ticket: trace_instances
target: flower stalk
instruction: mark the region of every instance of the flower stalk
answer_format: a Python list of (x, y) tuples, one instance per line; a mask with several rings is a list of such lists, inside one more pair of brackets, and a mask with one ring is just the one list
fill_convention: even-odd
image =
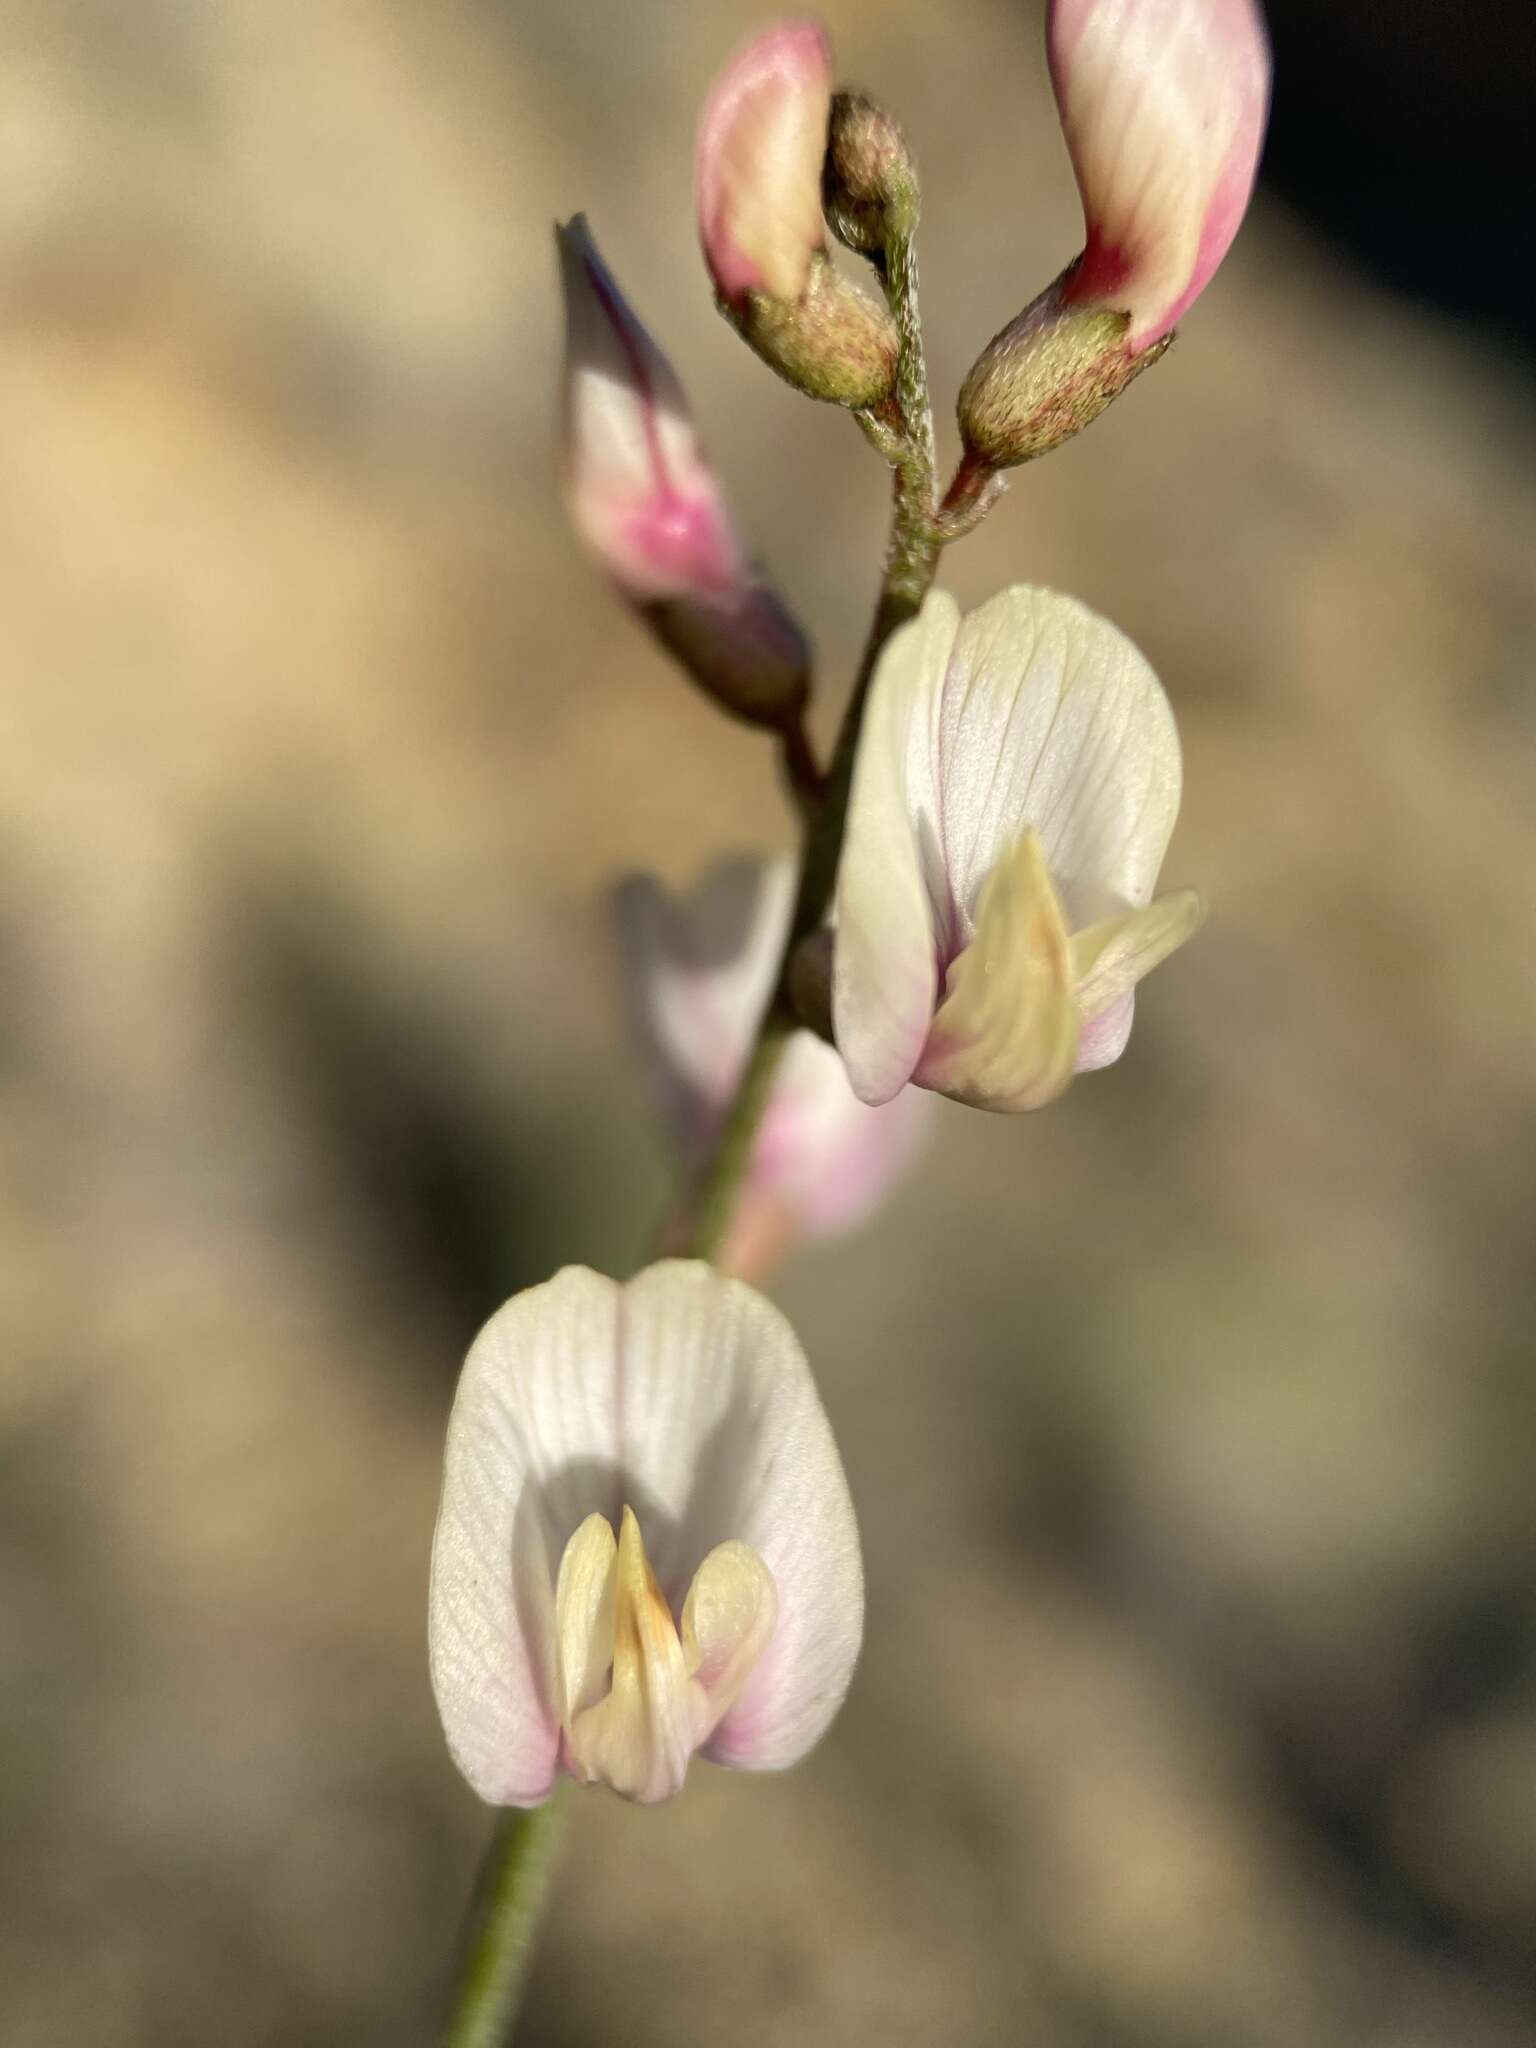
[(920, 320), (914, 215), (893, 227), (880, 268), (899, 339), (896, 394), (889, 411), (859, 418), (869, 438), (892, 464), (892, 514), (882, 579), (871, 626), (828, 770), (805, 817), (797, 900), (775, 980), (733, 1102), (710, 1153), (686, 1197), (679, 1243), (691, 1256), (716, 1259), (729, 1229), (736, 1194), (749, 1165), (756, 1135), (785, 1049), (799, 1025), (790, 998), (790, 973), (796, 950), (822, 923), (833, 894), (867, 693), (881, 652), (891, 635), (918, 611), (933, 581), (946, 537), (936, 520), (937, 469), (934, 426)]
[(566, 1803), (558, 1791), (538, 1807), (501, 1811), (476, 1889), (454, 2005), (442, 2038), (443, 2048), (497, 2048), (509, 2038), (533, 1954), (554, 1871), (559, 1840), (563, 1832)]
[[(478, 1890), (445, 2048), (491, 2048), (510, 2039), (553, 1872), (562, 1773), (649, 1804), (677, 1793), (695, 1753), (736, 1768), (781, 1769), (815, 1744), (843, 1699), (863, 1628), (862, 1574), (853, 1506), (806, 1358), (779, 1312), (721, 1267), (753, 1198), (756, 1151), (773, 1154), (781, 1066), (804, 1017), (834, 1032), (854, 1113), (880, 1117), (908, 1083), (988, 1109), (1034, 1109), (1124, 1046), (1135, 983), (1195, 927), (1194, 893), (1151, 896), (1178, 798), (1177, 737), (1157, 680), (1124, 638), (1066, 598), (1017, 585), (968, 622), (931, 588), (943, 549), (980, 523), (1014, 467), (1075, 433), (1157, 354), (1224, 254), (1245, 207), (1262, 133), (1269, 62), (1256, 0), (1050, 0), (1051, 71), (1085, 208), (1084, 253), (982, 352), (961, 393), (962, 461), (942, 499), (918, 303), (918, 174), (895, 120), (861, 93), (833, 93), (829, 45), (815, 23), (779, 23), (733, 59), (707, 101), (695, 165), (701, 241), (721, 309), (755, 350), (803, 394), (845, 405), (892, 471), (891, 522), (874, 616), (830, 761), (820, 768), (805, 725), (811, 665), (804, 634), (746, 552), (670, 366), (624, 302), (579, 219), (560, 232), (568, 300), (567, 497), (577, 530), (631, 606), (722, 708), (774, 734), (801, 828), (798, 879), (786, 923), (788, 875), (745, 985), (737, 954), (656, 967), (672, 1082), (705, 1110), (702, 1157), (662, 1235), (670, 1260), (623, 1284), (572, 1267), (507, 1304), (475, 1340), (454, 1402), (433, 1563), (429, 1643), (434, 1687), (453, 1759), (483, 1800), (503, 1807)], [(677, 1487), (719, 1432), (719, 1399), (740, 1401), (769, 1435), (761, 1462), (698, 1494), (707, 1528), (684, 1528), (694, 1495)], [(728, 968), (743, 990), (729, 1058), (690, 1076), (689, 999)], [(991, 793), (986, 845), (957, 849), (921, 831), (949, 777), (974, 772)], [(956, 647), (970, 724), (937, 760), (903, 741), (934, 726)], [(1055, 744), (1081, 799), (1034, 809), (1035, 771)], [(862, 294), (831, 263), (826, 228), (875, 271), (885, 305)], [(1057, 731), (1069, 682), (1094, 716)], [(804, 1198), (778, 1161), (774, 1198)]]

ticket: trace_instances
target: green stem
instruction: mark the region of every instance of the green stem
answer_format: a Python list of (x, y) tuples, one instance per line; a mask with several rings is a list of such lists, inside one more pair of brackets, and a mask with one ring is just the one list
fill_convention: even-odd
[[(669, 1245), (694, 1257), (716, 1258), (723, 1244), (783, 1052), (798, 1026), (789, 998), (789, 972), (796, 949), (825, 919), (835, 881), (865, 704), (880, 653), (893, 632), (917, 612), (936, 571), (945, 536), (937, 522), (934, 435), (918, 316), (913, 223), (892, 236), (883, 271), (900, 338), (896, 397), (887, 414), (859, 422), (894, 466), (892, 521), (878, 603), (826, 778), (818, 778), (802, 725), (783, 733), (786, 773), (804, 815), (801, 874), (792, 921), (774, 984), (736, 1093), (711, 1152), (693, 1183), (680, 1221), (666, 1233)], [(537, 1809), (505, 1813), (498, 1822), (477, 1893), (455, 2006), (442, 2048), (501, 2048), (509, 2041), (549, 1886), (561, 1821), (559, 1792)]]
[(935, 440), (917, 301), (915, 234), (910, 230), (892, 236), (882, 269), (899, 336), (895, 416), (862, 418), (860, 426), (893, 463), (892, 521), (878, 601), (854, 685), (819, 799), (805, 823), (798, 894), (776, 978), (733, 1102), (690, 1193), (680, 1248), (691, 1256), (716, 1260), (722, 1248), (781, 1058), (797, 1026), (789, 996), (790, 971), (796, 949), (824, 920), (834, 888), (865, 705), (878, 658), (891, 634), (917, 612), (935, 575), (944, 540), (935, 523), (937, 481)]
[(498, 1819), (477, 1888), (454, 2007), (443, 2037), (443, 2048), (500, 2048), (510, 2037), (554, 1869), (555, 1853), (564, 1818), (564, 1801), (559, 1787), (542, 1805), (527, 1810), (507, 1809)]

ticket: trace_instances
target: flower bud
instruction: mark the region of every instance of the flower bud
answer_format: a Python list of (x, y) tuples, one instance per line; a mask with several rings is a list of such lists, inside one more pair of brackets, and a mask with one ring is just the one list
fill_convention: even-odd
[(697, 144), (696, 188), (700, 233), (706, 261), (722, 301), (738, 307), (752, 290), (784, 303), (800, 299), (809, 282), (812, 259), (824, 242), (821, 208), (821, 177), (831, 98), (829, 45), (818, 23), (788, 20), (748, 42), (721, 74), (706, 103)]
[(680, 383), (667, 360), (633, 313), (596, 250), (582, 216), (557, 229), (567, 316), (564, 447), (566, 500), (576, 532), (619, 589), (700, 685), (727, 709), (750, 721), (776, 727), (804, 703), (809, 663), (807, 646), (791, 614), (751, 565), (714, 471), (703, 454)]
[(725, 308), (743, 337), (768, 366), (804, 395), (856, 409), (875, 408), (890, 396), (895, 384), (898, 336), (889, 313), (837, 272), (824, 249), (813, 257), (808, 288), (800, 300), (786, 303), (752, 291), (741, 309)]
[(1060, 279), (994, 338), (965, 378), (958, 401), (958, 418), (969, 467), (992, 471), (1019, 465), (1051, 450), (1090, 423), (1127, 384), (1167, 348), (1167, 339), (1134, 356), (1125, 345), (1129, 322), (1125, 313), (1068, 306), (1065, 301)]
[(958, 409), (971, 467), (997, 469), (1029, 461), (1083, 428), (1166, 347), (1177, 319), (1208, 282), (1237, 231), (1252, 188), (1267, 110), (1270, 69), (1266, 37), (1254, 0), (1051, 0), (1047, 32), (1053, 83), (1085, 213), (1085, 247), (1076, 261), (991, 342), (965, 380)]
[(844, 91), (834, 95), (823, 179), (823, 206), (827, 220), (837, 238), (854, 252), (878, 258), (883, 255), (891, 230), (912, 234), (920, 205), (916, 171), (899, 126), (888, 112), (863, 94)]
[(806, 395), (860, 409), (879, 404), (893, 388), (898, 338), (891, 316), (835, 271), (827, 255), (822, 210), (822, 179), (831, 103), (830, 51), (823, 31), (814, 23), (790, 20), (759, 35), (732, 60), (711, 91), (701, 120), (696, 157), (696, 193), (701, 243), (722, 311), (769, 366)]
[(1052, 0), (1046, 31), (1052, 80), (1085, 214), (1086, 248), (1062, 284), (1067, 304), (1127, 313), (1126, 348), (1135, 356), (1162, 339), (1206, 285), (1234, 238), (1251, 194), (1267, 116), (1271, 67), (1266, 33), (1256, 0)]
[(721, 596), (655, 602), (644, 613), (656, 636), (707, 694), (743, 720), (777, 730), (804, 705), (809, 689), (810, 652), (803, 632), (772, 588), (763, 582), (749, 582)]

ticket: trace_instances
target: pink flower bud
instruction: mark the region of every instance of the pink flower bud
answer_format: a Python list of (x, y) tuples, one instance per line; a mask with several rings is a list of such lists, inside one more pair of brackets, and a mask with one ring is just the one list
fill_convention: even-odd
[(581, 215), (557, 230), (567, 313), (565, 400), (565, 484), (569, 512), (577, 532), (603, 568), (697, 683), (735, 715), (772, 727), (804, 703), (810, 654), (796, 621), (752, 564), (729, 512), (719, 481), (703, 454), (679, 380), (606, 271)]
[(898, 340), (891, 315), (838, 273), (827, 255), (822, 188), (831, 107), (830, 48), (818, 24), (791, 20), (761, 34), (738, 54), (713, 87), (701, 120), (696, 159), (696, 191), (702, 247), (722, 311), (761, 358), (792, 386), (809, 397), (858, 409), (877, 407), (889, 397), (895, 380)]
[(1256, 0), (1051, 0), (1047, 33), (1052, 79), (1085, 212), (1086, 240), (1082, 258), (1062, 282), (1065, 304), (1129, 313), (1126, 347), (1134, 357), (1166, 335), (1212, 277), (1238, 229), (1251, 193), (1267, 116), (1271, 67), (1266, 33)]
[(697, 144), (696, 189), (701, 241), (715, 286), (726, 304), (739, 305), (752, 290), (784, 303), (800, 300), (809, 282), (813, 257), (824, 246), (821, 185), (831, 99), (831, 55), (823, 29), (813, 21), (793, 20), (778, 24), (746, 44), (718, 79), (705, 106)]
[(627, 596), (640, 603), (697, 595), (721, 596), (744, 582), (747, 562), (717, 478), (703, 455), (683, 391), (671, 366), (633, 313), (599, 255), (582, 215), (557, 230), (567, 317), (565, 388), (565, 485), (570, 516), (581, 538)]

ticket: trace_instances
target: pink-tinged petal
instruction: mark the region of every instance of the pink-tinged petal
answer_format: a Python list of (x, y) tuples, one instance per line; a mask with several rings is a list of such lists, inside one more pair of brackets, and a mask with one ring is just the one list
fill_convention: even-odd
[(934, 746), (939, 842), (959, 945), (970, 943), (984, 881), (1027, 827), (1037, 832), (1072, 930), (1149, 900), (1178, 812), (1182, 776), (1177, 731), (1165, 694), (1149, 664), (1124, 634), (1074, 599), (1040, 587), (1011, 586), (966, 616), (956, 636), (944, 681)]
[(716, 867), (690, 895), (675, 899), (653, 877), (636, 875), (619, 884), (614, 900), (624, 993), (629, 1015), (663, 1106), (687, 1152), (708, 1138), (729, 1101), (774, 979), (792, 907), (794, 880), (790, 864), (739, 860)]
[(937, 779), (937, 724), (946, 670), (960, 625), (958, 609), (946, 592), (931, 593), (918, 617), (894, 634), (882, 655), (870, 692), (853, 780), (836, 894), (836, 946), (833, 976), (833, 1031), (856, 1095), (870, 1105), (888, 1102), (904, 1086), (918, 1065), (933, 1013), (947, 931)]
[(757, 1190), (787, 1202), (807, 1237), (835, 1237), (858, 1226), (889, 1193), (927, 1136), (933, 1108), (931, 1099), (910, 1088), (874, 1109), (854, 1096), (843, 1060), (831, 1045), (804, 1033), (790, 1045), (766, 1117), (751, 1175)]
[(1080, 1033), (1076, 1065), (1076, 1073), (1096, 1071), (1111, 1065), (1120, 1058), (1128, 1043), (1134, 1019), (1135, 995), (1132, 989), (1095, 1018), (1085, 1020)]
[(566, 1540), (591, 1511), (615, 1514), (617, 1440), (614, 1392), (619, 1293), (613, 1282), (573, 1267), (510, 1301), (480, 1332), (466, 1360), (448, 1428), (443, 1491), (433, 1548), (429, 1617), (430, 1672), (451, 1755), (475, 1792), (493, 1804), (536, 1805), (552, 1786), (560, 1740), (554, 1636), (553, 1582)]
[(745, 1542), (773, 1575), (778, 1615), (772, 1638), (705, 1750), (715, 1760), (746, 1768), (775, 1769), (796, 1761), (823, 1734), (847, 1690), (862, 1637), (863, 1590), (856, 1523), (837, 1449), (802, 1350), (788, 1321), (757, 1292), (696, 1262), (670, 1261), (649, 1268), (623, 1290), (621, 1418), (625, 1462), (654, 1504), (647, 1542), (658, 1579), (677, 1612), (705, 1556), (723, 1540)]
[(931, 595), (918, 621), (891, 640), (875, 676), (848, 814), (833, 989), (835, 1034), (861, 1096), (906, 1080), (985, 1109), (1022, 1112), (1055, 1099), (1073, 1075), (1118, 1057), (1130, 1028), (1133, 983), (1192, 933), (1201, 913), (1193, 891), (1151, 899), (1179, 806), (1181, 771), (1176, 726), (1156, 675), (1125, 635), (1075, 601), (1046, 590), (1017, 585), (958, 621), (952, 599)]
[(752, 587), (746, 557), (716, 476), (703, 455), (681, 385), (667, 360), (638, 320), (600, 257), (581, 215), (557, 230), (567, 318), (565, 385), (565, 477), (568, 508), (578, 533), (610, 576), (637, 603), (691, 598), (720, 602), (745, 594)]
[[(649, 877), (631, 877), (617, 892), (616, 909), (626, 998), (655, 1088), (685, 1156), (692, 1157), (711, 1140), (737, 1083), (775, 977), (792, 910), (795, 873), (788, 862), (735, 861), (718, 868), (690, 895), (676, 900)], [(851, 1229), (875, 1207), (912, 1157), (929, 1121), (932, 1103), (911, 1090), (876, 1111), (855, 1098), (839, 1054), (808, 1033), (801, 1033), (786, 1050), (755, 1146), (726, 1263), (737, 1272), (761, 1271), (796, 1235), (829, 1236)]]
[(701, 120), (696, 153), (695, 184), (700, 236), (708, 267), (721, 297), (734, 305), (755, 289), (780, 302), (799, 301), (809, 282), (813, 257), (824, 245), (820, 184), (831, 102), (831, 56), (825, 33), (815, 21), (789, 20), (763, 32), (740, 50), (712, 87)]
[[(824, 1731), (848, 1686), (862, 1633), (862, 1576), (855, 1519), (835, 1445), (801, 1348), (786, 1320), (754, 1291), (698, 1262), (667, 1261), (623, 1285), (575, 1267), (511, 1300), (484, 1328), (467, 1357), (449, 1428), (442, 1499), (434, 1542), (429, 1627), (431, 1677), (452, 1756), (474, 1789), (492, 1804), (532, 1805), (548, 1794), (558, 1761), (642, 1800), (668, 1796), (680, 1785), (688, 1747), (713, 1733), (709, 1754), (748, 1768), (775, 1768), (793, 1761)], [(603, 1694), (601, 1631), (617, 1620), (621, 1639), (612, 1652), (630, 1696), (656, 1690), (650, 1710)], [(702, 1565), (713, 1556), (684, 1629), (701, 1693), (691, 1691), (674, 1637)], [(772, 1577), (771, 1599), (741, 1545)]]
[(1267, 36), (1256, 0), (1051, 0), (1047, 37), (1053, 84), (1084, 207), (1087, 246), (1066, 287), (1067, 300), (1130, 312), (1132, 324), (1126, 343), (1134, 356), (1168, 333), (1214, 272), (1237, 231), (1251, 194), (1267, 116), (1271, 70)]

